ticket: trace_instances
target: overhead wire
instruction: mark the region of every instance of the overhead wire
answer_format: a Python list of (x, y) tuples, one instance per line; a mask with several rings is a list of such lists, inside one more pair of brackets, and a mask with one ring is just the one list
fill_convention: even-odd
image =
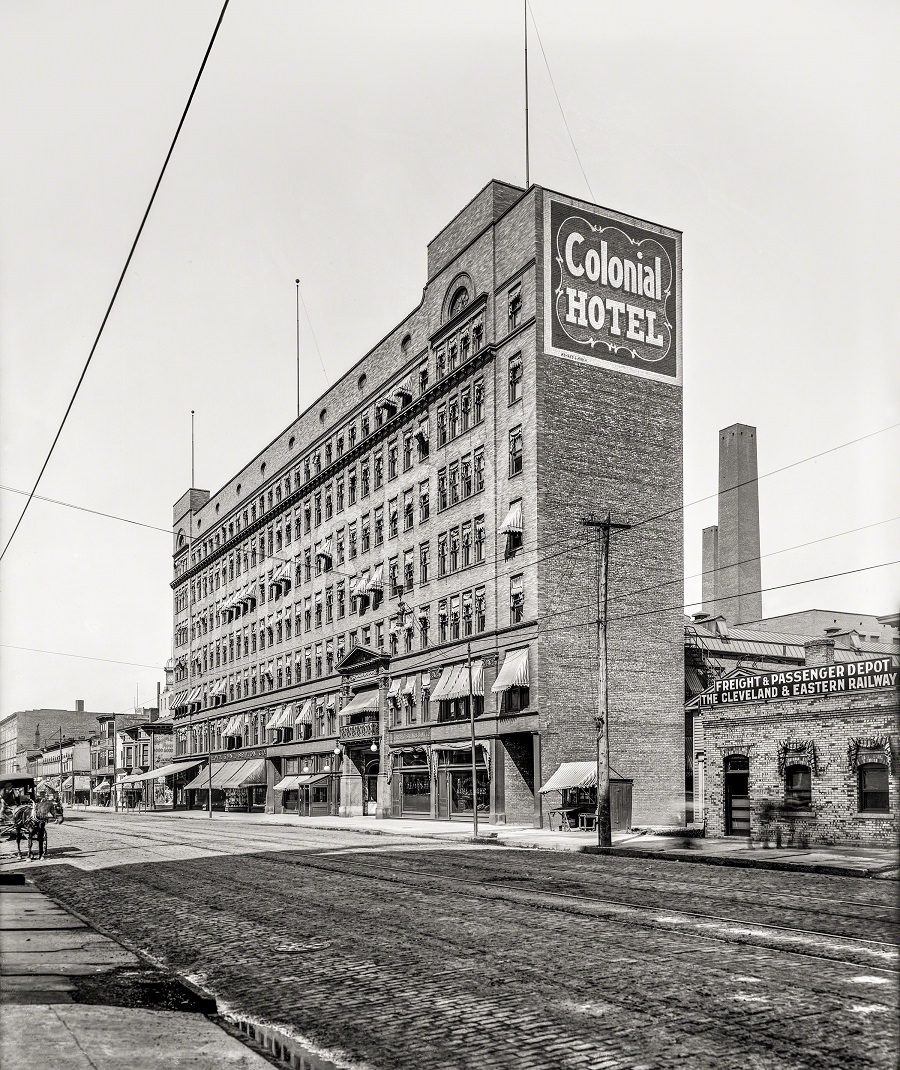
[(225, 0), (188, 98), (146, 208), (89, 353), (48, 452), (15, 526), (0, 555), (0, 562), (8, 550), (24, 518), (52, 456), (98, 346), (104, 330), (112, 311), (158, 192), (208, 60), (228, 6), (229, 0)]

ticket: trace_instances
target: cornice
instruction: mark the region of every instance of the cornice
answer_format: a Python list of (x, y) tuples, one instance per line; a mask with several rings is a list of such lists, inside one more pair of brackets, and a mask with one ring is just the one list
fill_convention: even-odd
[(329, 466), (284, 497), (281, 502), (249, 524), (221, 545), (209, 556), (186, 570), (168, 585), (173, 591), (216, 562), (248, 538), (264, 528), (326, 483), (335, 478), (340, 472), (400, 429), (405, 423), (421, 414), (439, 397), (449, 392), (463, 379), (494, 360), (499, 344), (493, 343), (484, 347), (462, 364), (433, 384), (424, 393), (372, 431), (368, 436), (346, 451)]

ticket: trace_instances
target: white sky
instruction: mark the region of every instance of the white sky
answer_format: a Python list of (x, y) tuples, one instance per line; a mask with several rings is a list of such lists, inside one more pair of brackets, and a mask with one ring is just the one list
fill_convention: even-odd
[[(197, 484), (213, 491), (289, 423), (295, 410), (295, 276), (299, 278), (331, 382), (416, 306), (425, 281), (425, 244), (491, 178), (524, 182), (521, 0), (294, 3), (233, 0), (121, 294), (39, 493), (165, 528), (190, 476), (189, 409), (197, 409)], [(889, 3), (533, 2), (532, 6), (566, 115), (596, 202), (684, 230), (685, 495), (688, 503), (717, 489), (717, 430), (737, 421), (758, 425), (761, 474), (899, 421), (896, 349), (896, 78), (897, 6)], [(0, 137), (2, 486), (28, 490), (36, 477), (101, 320), (218, 16), (219, 2), (81, 2), (0, 6)], [(35, 500), (2, 566), (0, 712), (86, 700), (88, 708), (119, 710), (153, 698), (171, 638), (170, 537)], [(763, 554), (899, 515), (896, 430), (760, 482)], [(533, 181), (591, 199), (566, 133), (533, 28), (530, 55)], [(897, 558), (897, 522), (762, 560), (765, 587)], [(766, 614), (812, 607), (883, 613), (897, 609), (900, 567), (765, 594)], [(686, 575), (700, 571), (700, 528), (716, 521), (713, 498), (685, 512)], [(304, 408), (327, 386), (309, 327), (301, 322)], [(5, 542), (26, 499), (0, 491), (0, 534)], [(11, 645), (138, 663), (146, 668), (17, 651)], [(686, 598), (699, 598), (699, 580), (687, 581)]]

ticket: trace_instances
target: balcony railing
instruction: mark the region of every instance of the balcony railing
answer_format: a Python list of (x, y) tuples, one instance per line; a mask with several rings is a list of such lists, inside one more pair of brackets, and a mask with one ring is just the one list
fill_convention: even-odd
[(364, 740), (376, 738), (379, 736), (379, 722), (376, 718), (358, 723), (353, 723), (342, 726), (339, 731), (339, 737), (341, 741)]

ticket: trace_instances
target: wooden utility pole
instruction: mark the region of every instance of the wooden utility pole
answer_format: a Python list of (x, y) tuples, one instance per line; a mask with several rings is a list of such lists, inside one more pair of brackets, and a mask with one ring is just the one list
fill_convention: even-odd
[(609, 717), (607, 631), (609, 549), (611, 529), (625, 530), (631, 525), (612, 523), (608, 509), (604, 518), (598, 519), (593, 514), (582, 522), (585, 526), (598, 528), (598, 597), (597, 640), (599, 673), (596, 721), (597, 741), (597, 821), (598, 847), (612, 847), (610, 800)]

